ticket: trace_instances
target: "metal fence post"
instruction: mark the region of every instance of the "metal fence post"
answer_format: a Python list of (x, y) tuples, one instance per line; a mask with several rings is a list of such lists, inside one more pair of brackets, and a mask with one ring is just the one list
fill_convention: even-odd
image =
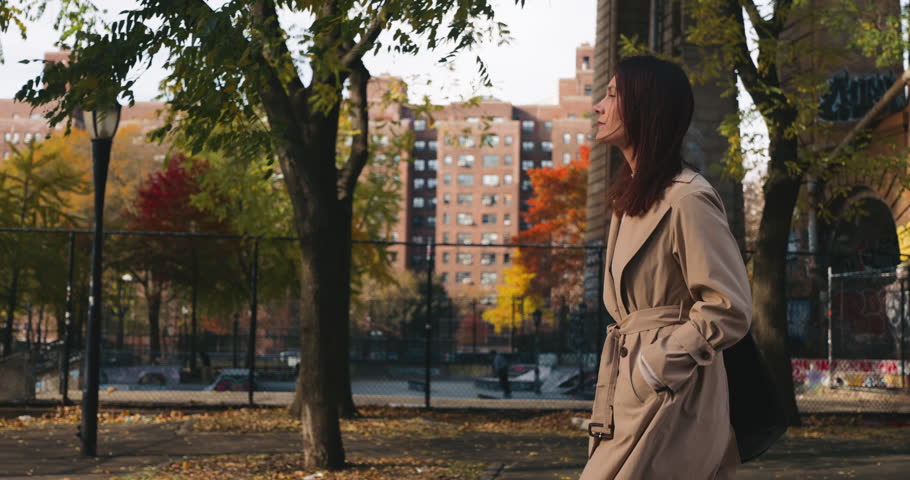
[(833, 314), (832, 309), (833, 287), (833, 282), (832, 267), (828, 266), (827, 270), (828, 278), (827, 318), (827, 327), (828, 366), (829, 370), (828, 387), (831, 388), (834, 386), (833, 341)]
[(248, 396), (248, 402), (250, 406), (254, 406), (255, 376), (255, 354), (256, 342), (257, 320), (258, 298), (257, 294), (258, 286), (258, 266), (259, 244), (259, 237), (255, 237), (254, 243), (253, 256), (251, 270), (251, 305), (250, 334), (248, 346), (248, 381), (249, 385)]
[[(596, 349), (597, 355), (597, 365), (599, 366), (602, 359), (602, 348), (605, 341), (605, 330), (603, 324), (603, 312), (605, 308), (602, 300), (603, 296), (604, 283), (603, 282), (605, 271), (604, 273), (605, 254), (603, 246), (599, 246), (598, 253), (599, 274), (598, 281), (599, 286), (598, 290), (599, 294), (597, 301), (598, 306), (597, 311), (598, 347), (601, 347)], [(599, 367), (595, 371), (599, 372)]]
[(425, 408), (430, 409), (431, 393), (431, 373), (430, 371), (431, 365), (432, 301), (433, 296), (432, 291), (432, 278), (434, 269), (433, 246), (433, 239), (430, 239), (426, 248), (427, 271), (426, 284), (427, 288), (426, 297), (425, 345)]
[[(899, 368), (901, 379), (901, 389), (907, 389), (905, 366), (905, 334), (905, 306), (906, 290), (905, 286), (907, 280), (902, 274), (899, 278), (900, 292), (900, 314), (899, 319), (900, 323), (899, 360)], [(901, 272), (900, 268), (897, 272)]]
[(189, 344), (190, 354), (190, 368), (191, 374), (195, 374), (196, 368), (197, 344), (197, 301), (198, 279), (198, 256), (195, 245), (196, 241), (192, 238), (193, 246), (191, 251), (192, 259), (192, 264), (191, 311), (191, 324)]
[(70, 231), (69, 236), (68, 269), (65, 304), (63, 342), (60, 363), (60, 376), (61, 404), (65, 406), (69, 404), (68, 392), (69, 388), (69, 374), (70, 366), (69, 362), (70, 348), (70, 338), (72, 318), (72, 290), (74, 263), (74, 253), (75, 233)]

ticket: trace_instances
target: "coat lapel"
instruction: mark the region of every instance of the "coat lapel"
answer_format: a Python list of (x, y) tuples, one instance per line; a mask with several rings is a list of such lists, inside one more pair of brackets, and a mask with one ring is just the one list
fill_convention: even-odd
[[(670, 185), (662, 200), (656, 204), (646, 213), (639, 217), (627, 217), (623, 220), (623, 238), (617, 249), (619, 219), (617, 215), (613, 215), (610, 228), (608, 244), (608, 262), (616, 256), (617, 271), (609, 280), (611, 289), (614, 293), (614, 303), (621, 311), (621, 317), (627, 315), (627, 308), (622, 302), (622, 276), (626, 267), (650, 237), (660, 222), (669, 211), (672, 203), (672, 196), (675, 192), (674, 185)], [(690, 183), (698, 173), (685, 167), (674, 179), (674, 183)], [(611, 269), (607, 268), (608, 276)], [(605, 290), (608, 285), (605, 280)]]

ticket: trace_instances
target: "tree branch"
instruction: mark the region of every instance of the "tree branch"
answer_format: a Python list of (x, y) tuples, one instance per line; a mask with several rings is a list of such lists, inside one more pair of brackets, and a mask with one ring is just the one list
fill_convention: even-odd
[(261, 43), (263, 58), (270, 64), (282, 71), (290, 74), (288, 79), (287, 94), (291, 97), (298, 96), (300, 92), (306, 90), (294, 64), (292, 56), (287, 47), (285, 34), (280, 25), (276, 8), (272, 0), (261, 0), (253, 3), (250, 10), (253, 23), (264, 39)]
[(352, 111), (352, 123), (358, 133), (354, 135), (350, 154), (348, 159), (340, 171), (338, 179), (338, 198), (342, 199), (353, 196), (357, 181), (369, 158), (368, 146), (369, 134), (369, 126), (367, 89), (370, 73), (361, 61), (357, 60), (352, 69), (349, 79), (349, 90), (350, 100), (353, 106)]
[(386, 25), (388, 9), (388, 3), (385, 1), (360, 39), (359, 43), (347, 45), (346, 52), (342, 58), (342, 64), (348, 68), (354, 68), (368, 50), (373, 47), (374, 43)]
[(871, 122), (899, 95), (910, 80), (910, 71), (905, 71), (876, 103), (850, 131), (832, 151), (825, 160), (825, 164), (830, 165), (856, 138), (861, 131), (868, 127)]

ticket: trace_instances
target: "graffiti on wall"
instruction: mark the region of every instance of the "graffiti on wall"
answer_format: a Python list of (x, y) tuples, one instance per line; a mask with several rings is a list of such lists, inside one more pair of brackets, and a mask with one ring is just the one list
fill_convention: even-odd
[[(884, 94), (896, 80), (896, 75), (890, 71), (871, 74), (851, 75), (848, 71), (844, 70), (835, 74), (828, 80), (829, 89), (820, 99), (819, 117), (823, 120), (828, 121), (848, 122), (860, 120)], [(899, 111), (906, 103), (905, 95), (901, 94), (885, 109), (889, 113)]]
[[(795, 358), (791, 360), (794, 384), (810, 388), (826, 386), (870, 388), (902, 388), (900, 362), (896, 360), (873, 360), (869, 359), (855, 360), (835, 360), (833, 378), (830, 372), (830, 365), (828, 359), (805, 359)], [(910, 362), (905, 362), (904, 373), (910, 372)]]

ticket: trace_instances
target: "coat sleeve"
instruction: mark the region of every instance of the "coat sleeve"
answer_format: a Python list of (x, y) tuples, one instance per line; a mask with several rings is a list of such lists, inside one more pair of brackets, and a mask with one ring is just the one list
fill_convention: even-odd
[(695, 191), (678, 200), (672, 207), (670, 223), (671, 244), (693, 302), (689, 314), (689, 319), (670, 334), (642, 348), (642, 358), (656, 378), (671, 391), (677, 391), (699, 366), (711, 364), (718, 352), (735, 344), (748, 332), (751, 321), (751, 292), (748, 277), (739, 248), (729, 228), (723, 206), (718, 194), (713, 189)]

